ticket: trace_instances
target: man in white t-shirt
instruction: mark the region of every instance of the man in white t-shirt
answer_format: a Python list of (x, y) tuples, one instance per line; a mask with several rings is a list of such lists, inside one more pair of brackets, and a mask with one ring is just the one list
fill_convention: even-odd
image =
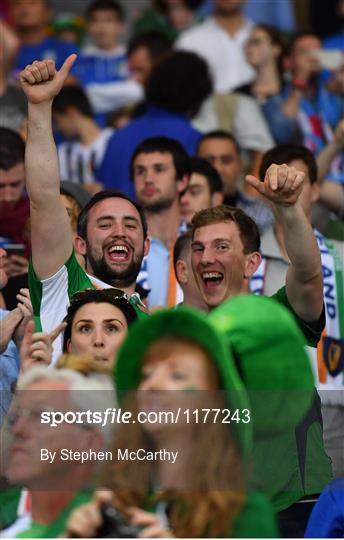
[(247, 62), (244, 51), (244, 47), (253, 27), (253, 22), (246, 18), (242, 11), (243, 0), (214, 0), (215, 13), (213, 17), (207, 18), (204, 22), (185, 32), (177, 40), (176, 47), (197, 53), (207, 61), (212, 73), (214, 84), (214, 88), (217, 93), (225, 93), (243, 84), (250, 82), (254, 77), (254, 72)]

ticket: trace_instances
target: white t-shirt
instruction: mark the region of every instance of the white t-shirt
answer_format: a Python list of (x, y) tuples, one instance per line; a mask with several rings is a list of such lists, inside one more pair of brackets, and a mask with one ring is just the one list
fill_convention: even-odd
[(254, 77), (254, 71), (247, 61), (245, 55), (244, 46), (254, 26), (253, 22), (246, 19), (243, 27), (232, 37), (219, 25), (213, 17), (209, 17), (207, 20), (181, 34), (176, 43), (176, 48), (193, 52), (197, 54), (207, 61), (213, 77), (214, 87), (215, 92), (220, 93), (225, 93), (237, 87), (252, 81)]
[(97, 139), (90, 145), (86, 146), (78, 141), (68, 142), (61, 143), (58, 147), (58, 151), (60, 170), (61, 181), (70, 181), (85, 184), (96, 182), (95, 170), (99, 167), (103, 159), (110, 138), (115, 131), (110, 128), (105, 128), (101, 133)]

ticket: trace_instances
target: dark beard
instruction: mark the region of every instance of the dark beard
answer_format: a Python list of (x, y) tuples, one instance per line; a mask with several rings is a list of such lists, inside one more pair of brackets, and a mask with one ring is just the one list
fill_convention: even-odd
[(91, 267), (95, 277), (116, 288), (123, 289), (128, 287), (135, 283), (141, 268), (143, 256), (143, 252), (135, 261), (134, 257), (130, 265), (125, 270), (117, 271), (110, 268), (106, 262), (104, 256), (104, 254), (100, 260), (94, 258), (89, 244), (87, 242), (87, 262)]

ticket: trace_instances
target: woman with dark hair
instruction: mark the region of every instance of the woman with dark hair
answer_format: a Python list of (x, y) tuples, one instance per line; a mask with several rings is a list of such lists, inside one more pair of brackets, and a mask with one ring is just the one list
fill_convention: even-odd
[[(106, 464), (104, 475), (106, 485), (114, 493), (104, 492), (97, 493), (94, 501), (76, 510), (69, 522), (67, 529), (70, 537), (119, 537), (117, 524), (111, 519), (104, 520), (104, 512), (109, 516), (109, 507), (115, 507), (140, 537), (269, 537), (277, 535), (273, 514), (264, 495), (247, 493), (245, 469), (250, 458), (251, 431), (248, 400), (231, 355), (215, 328), (211, 327), (204, 315), (188, 308), (177, 310), (162, 310), (134, 326), (119, 353), (114, 375), (122, 410), (130, 411), (135, 420), (117, 427), (111, 448), (113, 459)], [(235, 412), (240, 416), (230, 424), (223, 415)], [(149, 415), (162, 416), (160, 421), (144, 421)], [(175, 414), (173, 421), (163, 421), (163, 414)], [(132, 457), (122, 459), (126, 453)], [(204, 411), (210, 412), (205, 419)], [(197, 420), (194, 411), (200, 414)], [(216, 418), (214, 411), (220, 411)], [(110, 506), (104, 507), (105, 500)]]
[(138, 318), (137, 312), (124, 292), (118, 289), (111, 288), (102, 290), (90, 289), (76, 293), (72, 300), (63, 323), (59, 324), (51, 333), (34, 333), (34, 323), (29, 323), (24, 336), (24, 346), (21, 350), (21, 372), (25, 371), (38, 363), (48, 365), (52, 363), (52, 342), (63, 332), (63, 352), (67, 353), (92, 355), (96, 360), (107, 363), (110, 368), (115, 360), (117, 352), (127, 333), (129, 325)]
[(250, 64), (256, 71), (256, 77), (252, 83), (238, 88), (237, 91), (245, 93), (256, 99), (261, 108), (267, 122), (268, 122), (271, 133), (277, 144), (300, 141), (300, 136), (297, 120), (288, 114), (288, 103), (283, 94), (284, 81), (283, 80), (283, 67), (282, 62), (284, 51), (284, 44), (278, 31), (274, 28), (267, 25), (257, 25), (253, 30), (246, 44), (245, 50), (247, 59)]

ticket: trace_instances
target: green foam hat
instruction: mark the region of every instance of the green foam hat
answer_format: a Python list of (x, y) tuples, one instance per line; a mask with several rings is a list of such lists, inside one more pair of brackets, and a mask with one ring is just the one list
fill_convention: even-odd
[(209, 321), (224, 337), (235, 359), (239, 373), (248, 392), (253, 413), (253, 428), (255, 436), (265, 436), (281, 433), (286, 430), (295, 428), (308, 411), (314, 398), (314, 379), (310, 359), (305, 350), (306, 342), (292, 314), (283, 306), (274, 300), (266, 297), (249, 294), (236, 297), (222, 304), (209, 315)]
[[(160, 310), (147, 317), (136, 322), (130, 327), (128, 335), (119, 352), (114, 370), (115, 383), (120, 401), (122, 400), (127, 390), (137, 390), (141, 380), (141, 368), (142, 360), (148, 348), (159, 339), (166, 337), (178, 337), (191, 340), (204, 348), (216, 366), (223, 389), (227, 391), (228, 402), (230, 409), (249, 409), (249, 402), (247, 394), (225, 341), (215, 328), (209, 324), (207, 317), (203, 314), (186, 306), (175, 310), (167, 309)], [(247, 459), (251, 453), (252, 433), (250, 424), (234, 423), (233, 425), (242, 455)]]

